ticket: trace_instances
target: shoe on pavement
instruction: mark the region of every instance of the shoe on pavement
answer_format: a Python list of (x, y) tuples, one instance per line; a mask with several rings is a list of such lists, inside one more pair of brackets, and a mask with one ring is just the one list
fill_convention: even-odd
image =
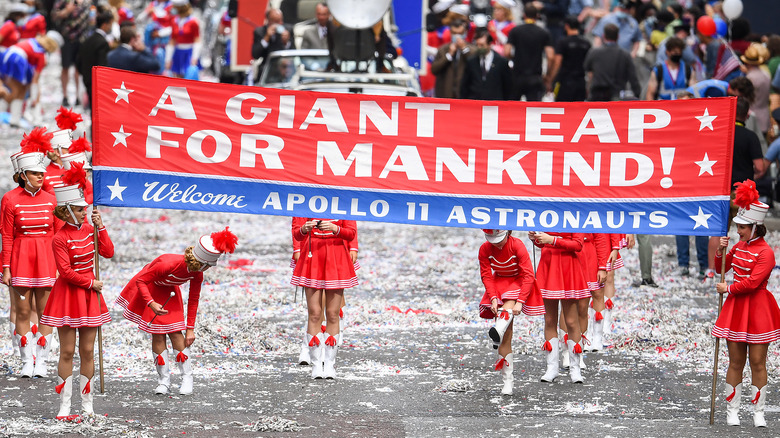
[(654, 281), (651, 277), (650, 279), (642, 279), (640, 286), (648, 286), (653, 288), (657, 288), (659, 287)]

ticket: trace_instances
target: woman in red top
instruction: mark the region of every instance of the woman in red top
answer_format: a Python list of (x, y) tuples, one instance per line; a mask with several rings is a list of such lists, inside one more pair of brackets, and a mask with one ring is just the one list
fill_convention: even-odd
[(2, 54), (7, 48), (12, 46), (20, 40), (21, 36), (19, 28), (19, 24), (23, 23), (26, 16), (28, 8), (27, 5), (20, 3), (16, 3), (12, 5), (4, 23), (0, 27), (0, 54)]
[(562, 307), (568, 333), (566, 341), (570, 364), (569, 373), (573, 383), (583, 383), (580, 368), (580, 356), (582, 352), (580, 327), (576, 300), (591, 297), (577, 254), (582, 250), (584, 235), (580, 233), (559, 233), (529, 232), (529, 236), (536, 246), (542, 248), (537, 273), (537, 279), (545, 305), (545, 343), (542, 348), (547, 352), (547, 371), (540, 380), (551, 383), (559, 374), (558, 355), (560, 350), (557, 331), (559, 301)]
[(513, 329), (512, 324), (514, 316), (523, 313), (530, 316), (539, 316), (544, 314), (544, 307), (539, 289), (535, 281), (533, 267), (526, 248), (520, 239), (511, 236), (511, 231), (486, 229), (484, 233), (487, 241), (481, 245), (478, 256), (482, 281), (485, 287), (485, 292), (480, 303), (480, 317), (487, 319), (496, 319), (496, 325), (489, 330), (489, 336), (498, 350), (499, 358), (494, 367), (496, 371), (501, 371), (503, 383), (502, 394), (509, 395), (513, 394), (513, 358), (511, 342)]
[(64, 183), (73, 185), (55, 187), (57, 202), (54, 215), (65, 222), (64, 227), (53, 238), (54, 256), (59, 274), (41, 318), (43, 324), (58, 328), (60, 343), (60, 354), (56, 390), (60, 395), (60, 406), (56, 419), (69, 419), (70, 413), (72, 390), (73, 357), (76, 343), (76, 331), (79, 337), (80, 379), (82, 410), (84, 415), (93, 415), (93, 395), (91, 381), (94, 375), (94, 347), (97, 328), (111, 320), (106, 304), (101, 293), (104, 282), (95, 279), (94, 266), (95, 248), (94, 233), (97, 228), (99, 254), (107, 259), (113, 257), (114, 247), (98, 212), (93, 212), (91, 217), (94, 227), (85, 221), (88, 213), (83, 191), (86, 175), (81, 166), (75, 164), (62, 178)]
[(618, 234), (609, 234), (611, 246), (611, 252), (607, 261), (606, 267), (607, 275), (604, 287), (602, 291), (597, 291), (594, 295), (593, 305), (594, 313), (594, 323), (599, 324), (599, 319), (601, 326), (602, 334), (606, 334), (611, 333), (612, 329), (614, 303), (613, 300), (616, 296), (615, 279), (615, 271), (623, 267), (624, 263), (619, 251), (624, 248), (630, 249), (634, 247), (635, 243), (634, 235)]
[[(308, 326), (307, 339), (310, 349), (310, 358), (312, 365), (312, 379), (335, 379), (335, 364), (340, 338), (340, 327), (339, 314), (345, 288), (357, 286), (357, 280), (353, 262), (345, 243), (354, 240), (357, 234), (356, 222), (349, 220), (331, 220), (294, 217), (292, 224), (293, 238), (301, 243), (301, 251), (304, 255), (298, 259), (294, 269), (291, 284), (304, 287), (307, 302), (308, 316)], [(323, 295), (325, 296), (325, 313), (328, 323), (325, 334), (321, 332), (321, 322)]]
[(34, 295), (37, 314), (41, 316), (56, 278), (56, 269), (52, 248), (52, 239), (63, 223), (54, 220), (53, 211), (56, 205), (55, 196), (42, 190), (45, 168), (43, 151), (48, 149), (51, 136), (42, 128), (37, 128), (23, 139), (23, 151), (27, 152), (17, 157), (23, 189), (15, 193), (9, 192), (3, 205), (2, 234), (3, 284), (13, 287), (16, 310), (16, 329), (22, 363), (21, 377), (43, 376), (47, 374), (45, 362), (50, 348), (52, 328), (43, 324), (38, 327), (38, 339), (36, 343), (30, 325), (31, 302)]
[[(764, 416), (767, 377), (766, 362), (769, 343), (780, 340), (780, 309), (773, 295), (767, 288), (768, 280), (775, 266), (775, 252), (764, 239), (766, 228), (763, 224), (769, 206), (758, 201), (758, 194), (753, 181), (747, 179), (744, 183), (738, 183), (734, 203), (741, 208), (733, 220), (737, 225), (739, 242), (733, 246), (726, 256), (725, 264), (726, 270), (733, 269), (734, 283), (718, 283), (715, 288), (719, 294), (728, 294), (712, 332), (713, 336), (727, 340), (729, 363), (726, 379), (727, 425), (740, 425), (738, 414), (741, 398), (744, 365), (749, 357), (751, 372), (751, 402), (754, 406), (754, 426), (767, 427)], [(716, 254), (716, 266), (720, 269), (724, 252), (728, 245), (728, 236), (720, 239), (720, 247)]]
[[(175, 359), (182, 375), (182, 382), (179, 390), (179, 394), (192, 394), (193, 388), (192, 367), (188, 356), (189, 352), (188, 348), (195, 340), (194, 330), (204, 272), (216, 264), (221, 254), (234, 252), (238, 238), (226, 228), (224, 231), (201, 236), (196, 245), (186, 248), (183, 254), (165, 254), (157, 257), (132, 278), (114, 302), (124, 309), (123, 316), (127, 319), (138, 324), (139, 329), (152, 335), (152, 350), (158, 378), (158, 385), (154, 392), (158, 394), (168, 394), (170, 389), (170, 369), (166, 338), (168, 336), (176, 353)], [(180, 284), (190, 282), (186, 318), (186, 323)]]

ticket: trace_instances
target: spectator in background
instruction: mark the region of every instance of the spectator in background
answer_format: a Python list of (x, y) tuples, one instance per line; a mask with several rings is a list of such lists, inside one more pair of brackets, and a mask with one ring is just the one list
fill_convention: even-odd
[(291, 29), (284, 25), (284, 19), (281, 10), (277, 9), (269, 9), (266, 14), (266, 24), (255, 29), (253, 34), (252, 55), (252, 59), (265, 59), (269, 53), (280, 50), (290, 49), (294, 48)]
[(505, 53), (503, 48), (507, 41), (509, 33), (514, 26), (512, 10), (516, 5), (515, 0), (495, 0), (493, 7), (493, 19), (488, 22), (487, 28), (493, 40), (492, 49), (501, 54)]
[[(27, 6), (29, 15), (24, 18), (22, 22), (17, 24), (20, 32), (20, 39), (33, 38), (39, 35), (44, 35), (48, 29), (53, 27), (47, 24), (47, 18), (36, 9), (36, 0), (24, 0), (23, 4)], [(48, 3), (48, 11), (50, 11), (55, 1), (49, 0), (41, 3)]]
[(594, 39), (593, 43), (594, 47), (600, 47), (604, 41), (604, 27), (609, 24), (615, 25), (619, 31), (619, 37), (617, 41), (618, 46), (625, 51), (630, 54), (632, 58), (636, 57), (642, 38), (638, 23), (632, 14), (631, 7), (633, 5), (630, 0), (621, 0), (612, 12), (603, 17), (593, 31)]
[(671, 100), (675, 98), (677, 93), (686, 89), (694, 84), (695, 80), (691, 66), (685, 63), (682, 59), (682, 54), (685, 47), (684, 41), (676, 37), (670, 37), (664, 42), (666, 61), (657, 64), (653, 69), (648, 82), (645, 100)]
[(465, 99), (486, 100), (507, 100), (511, 98), (513, 86), (511, 70), (506, 59), (491, 49), (492, 37), (486, 29), (479, 29), (476, 34), (474, 40), (476, 48), (476, 55), (467, 59), (461, 85), (460, 97)]
[(159, 71), (161, 67), (158, 58), (146, 47), (142, 38), (134, 27), (130, 26), (122, 26), (120, 33), (120, 46), (108, 53), (107, 60), (109, 67), (130, 71), (142, 73), (150, 73)]
[[(62, 67), (61, 76), (61, 82), (63, 98), (62, 107), (70, 107), (68, 99), (68, 88), (70, 67), (75, 67), (76, 59), (80, 47), (80, 43), (89, 27), (90, 23), (90, 12), (92, 5), (91, 0), (59, 0), (55, 3), (52, 13), (54, 24), (64, 38), (64, 43), (60, 50)], [(80, 106), (79, 94), (79, 74), (77, 70), (73, 73), (76, 92), (75, 105)]]
[(442, 45), (439, 49), (431, 67), (432, 73), (436, 76), (435, 97), (444, 98), (460, 98), (461, 87), (460, 87), (466, 67), (466, 59), (474, 54), (475, 47), (466, 42), (467, 23), (459, 19), (455, 19), (450, 22), (449, 28), (452, 42)]
[(538, 13), (537, 8), (531, 3), (526, 5), (524, 13), (525, 23), (515, 27), (510, 31), (505, 49), (505, 56), (513, 59), (514, 87), (514, 100), (520, 100), (524, 95), (527, 101), (541, 101), (546, 91), (552, 91), (552, 78), (550, 69), (548, 67), (547, 76), (543, 77), (542, 72), (543, 58), (545, 58), (548, 66), (552, 65), (554, 53), (550, 33), (536, 24)]
[(328, 34), (332, 32), (332, 24), (330, 18), (330, 12), (326, 4), (322, 3), (318, 3), (315, 7), (315, 13), (316, 23), (306, 28), (303, 33), (300, 49), (328, 49)]
[(538, 13), (544, 15), (545, 25), (551, 36), (551, 45), (555, 46), (560, 38), (565, 35), (564, 26), (564, 18), (567, 16), (569, 7), (569, 0), (534, 0), (531, 4), (537, 9)]
[(96, 27), (93, 33), (82, 43), (76, 59), (76, 70), (82, 75), (86, 89), (89, 101), (85, 105), (87, 109), (91, 109), (91, 103), (93, 98), (92, 91), (92, 68), (95, 66), (106, 66), (108, 53), (111, 50), (107, 39), (113, 25), (114, 19), (113, 13), (109, 10), (103, 10), (96, 16)]
[(633, 61), (628, 53), (620, 48), (617, 43), (619, 32), (617, 25), (607, 23), (603, 30), (603, 46), (595, 47), (588, 52), (584, 64), (584, 69), (588, 73), (590, 86), (589, 101), (604, 101), (617, 100), (623, 97), (626, 83), (630, 84), (634, 96), (639, 97), (640, 88)]
[(27, 15), (27, 6), (22, 3), (16, 3), (11, 6), (5, 21), (0, 28), (0, 56), (4, 53), (7, 48), (10, 47), (19, 42), (21, 36), (18, 27), (20, 23), (23, 23)]
[(751, 103), (751, 111), (756, 117), (761, 135), (765, 137), (770, 127), (769, 101), (770, 85), (771, 79), (761, 67), (768, 60), (768, 51), (759, 43), (751, 43), (740, 58), (744, 64), (746, 71), (745, 75), (753, 85), (755, 94), (754, 100)]
[(556, 78), (556, 101), (567, 102), (584, 101), (587, 97), (587, 92), (585, 78), (584, 62), (591, 47), (590, 43), (580, 35), (579, 29), (580, 24), (577, 16), (571, 15), (564, 20), (564, 28), (567, 35), (556, 43), (554, 62), (552, 67), (552, 76)]

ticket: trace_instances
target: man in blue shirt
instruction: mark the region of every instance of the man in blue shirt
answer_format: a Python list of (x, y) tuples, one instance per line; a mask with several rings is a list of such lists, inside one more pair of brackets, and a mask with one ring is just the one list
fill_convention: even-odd
[(636, 56), (642, 37), (638, 22), (634, 18), (629, 9), (630, 1), (626, 0), (622, 0), (615, 8), (613, 12), (603, 17), (593, 31), (594, 39), (594, 47), (598, 47), (602, 45), (603, 31), (605, 25), (609, 24), (613, 24), (617, 26), (619, 30), (618, 46), (622, 49), (631, 54), (632, 59)]

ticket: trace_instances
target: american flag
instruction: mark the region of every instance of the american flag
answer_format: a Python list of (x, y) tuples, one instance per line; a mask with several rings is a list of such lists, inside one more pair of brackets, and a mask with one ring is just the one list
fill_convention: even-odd
[(726, 49), (723, 53), (720, 61), (716, 67), (713, 75), (713, 79), (724, 80), (729, 74), (740, 66), (740, 62), (739, 59), (733, 50), (728, 44), (724, 42)]

